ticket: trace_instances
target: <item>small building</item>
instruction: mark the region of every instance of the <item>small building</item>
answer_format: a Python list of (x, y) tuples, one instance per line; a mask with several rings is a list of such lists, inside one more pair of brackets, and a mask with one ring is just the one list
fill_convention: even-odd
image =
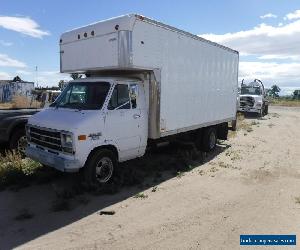
[(14, 96), (23, 96), (29, 98), (27, 99), (31, 99), (32, 95), (32, 91), (34, 90), (34, 83), (21, 80), (19, 77), (16, 77), (12, 80), (0, 80), (0, 103), (9, 102), (11, 102)]

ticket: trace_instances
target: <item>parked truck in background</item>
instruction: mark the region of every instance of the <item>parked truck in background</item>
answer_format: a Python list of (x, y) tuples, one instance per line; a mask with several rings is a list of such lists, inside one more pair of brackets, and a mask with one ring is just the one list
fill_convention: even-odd
[(242, 81), (239, 99), (239, 106), (238, 110), (241, 112), (245, 112), (256, 113), (261, 117), (267, 114), (268, 114), (268, 105), (269, 105), (268, 101), (266, 97), (266, 92), (263, 84), (260, 80), (256, 79), (254, 81), (247, 84), (244, 84), (244, 80)]
[(21, 152), (25, 153), (25, 149), (27, 145), (26, 137), (25, 132), (25, 126), (29, 117), (39, 111), (38, 109), (34, 108), (28, 109), (20, 109), (4, 110), (0, 110), (0, 143), (12, 150), (17, 150)]
[(71, 172), (82, 170), (83, 175), (87, 181), (105, 183), (111, 179), (118, 163), (143, 156), (148, 146), (183, 138), (193, 140), (199, 148), (205, 151), (214, 150), (217, 139), (227, 139), (228, 123), (236, 119), (237, 105), (238, 73), (239, 56), (237, 51), (145, 17), (134, 13), (100, 22), (66, 32), (60, 37), (60, 52), (61, 72), (68, 73), (79, 72), (87, 77), (71, 81), (54, 103), (48, 108), (30, 117), (27, 127), (28, 146), (25, 153), (33, 159), (62, 171)]
[[(9, 107), (4, 109), (0, 107), (0, 144), (9, 149), (18, 151), (22, 154), (25, 154), (25, 151), (27, 144), (25, 126), (29, 117), (38, 112), (43, 108), (48, 107), (57, 97), (61, 91), (47, 90), (41, 91), (35, 91), (32, 95), (32, 100), (27, 103), (23, 101), (23, 108), (14, 107), (12, 108)], [(37, 92), (38, 92), (41, 100), (37, 100), (38, 98)]]

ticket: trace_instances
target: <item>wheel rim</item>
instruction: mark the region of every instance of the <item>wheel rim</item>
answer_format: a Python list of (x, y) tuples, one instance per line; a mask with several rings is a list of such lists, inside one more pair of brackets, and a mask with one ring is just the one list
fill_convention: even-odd
[(96, 180), (101, 183), (105, 183), (109, 181), (113, 173), (113, 163), (111, 159), (107, 157), (102, 157), (98, 162), (96, 166)]
[(25, 135), (23, 136), (21, 136), (18, 141), (17, 144), (17, 149), (20, 153), (25, 154), (25, 152), (27, 144), (27, 140)]
[(216, 136), (214, 132), (211, 132), (209, 136), (209, 145), (210, 149), (213, 149), (216, 143)]

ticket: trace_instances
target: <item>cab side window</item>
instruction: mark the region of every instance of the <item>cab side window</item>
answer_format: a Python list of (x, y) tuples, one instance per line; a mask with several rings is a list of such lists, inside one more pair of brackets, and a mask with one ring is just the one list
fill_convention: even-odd
[(122, 109), (130, 109), (130, 102), (128, 85), (126, 84), (117, 84), (114, 89), (110, 100), (109, 103), (108, 108), (109, 110)]
[(136, 84), (130, 84), (130, 94), (131, 108), (134, 109), (137, 107), (137, 103), (138, 91), (138, 85)]

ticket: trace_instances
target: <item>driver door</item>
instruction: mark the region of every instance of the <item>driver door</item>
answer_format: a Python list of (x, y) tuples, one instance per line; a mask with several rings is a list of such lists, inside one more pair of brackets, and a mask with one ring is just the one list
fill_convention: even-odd
[[(141, 115), (140, 110), (136, 106), (136, 100), (130, 97), (130, 92), (131, 84), (125, 83), (119, 83), (115, 85), (107, 109), (107, 114), (105, 120), (105, 134), (108, 140), (110, 140), (116, 143), (118, 147), (119, 153), (119, 157), (121, 161), (128, 160), (137, 157), (139, 154), (139, 150), (141, 141), (140, 122)], [(138, 86), (135, 84), (136, 88)]]

